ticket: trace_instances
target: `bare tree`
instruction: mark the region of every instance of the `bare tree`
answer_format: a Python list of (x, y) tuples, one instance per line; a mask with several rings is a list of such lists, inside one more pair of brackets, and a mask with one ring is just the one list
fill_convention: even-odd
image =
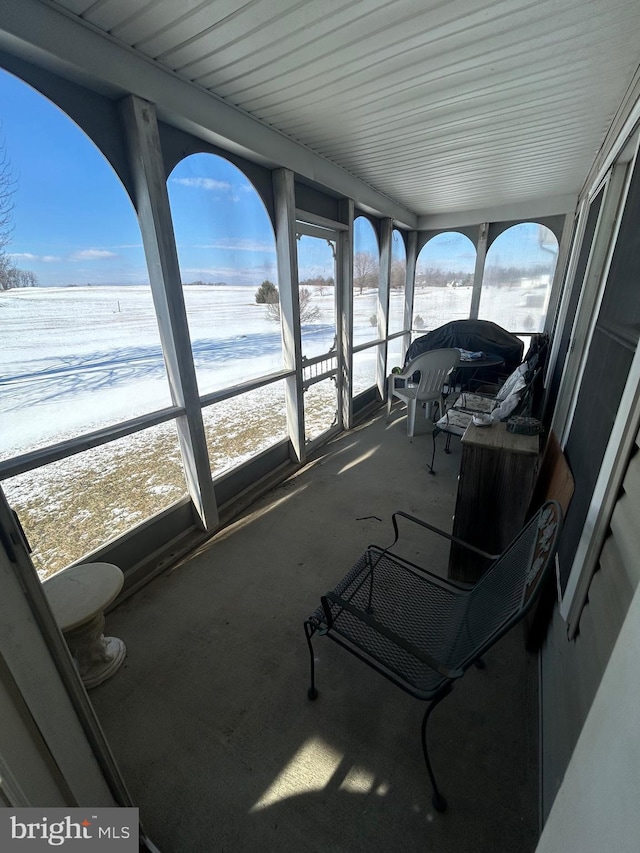
[(0, 291), (23, 287), (37, 286), (37, 278), (34, 273), (18, 269), (10, 256), (6, 253), (6, 248), (10, 243), (13, 230), (13, 216), (14, 204), (13, 199), (17, 185), (7, 154), (5, 143), (1, 140), (0, 145)]
[(354, 254), (353, 271), (353, 279), (354, 287), (358, 288), (359, 294), (362, 294), (365, 287), (376, 287), (378, 282), (378, 260), (371, 252), (358, 252)]
[(299, 281), (300, 286), (309, 288), (312, 287), (316, 289), (320, 296), (324, 296), (327, 292), (329, 288), (334, 287), (335, 283), (333, 277), (329, 277), (316, 276)]
[(6, 150), (5, 142), (0, 142), (0, 253), (9, 244), (13, 227), (12, 217), (14, 208), (13, 199), (16, 188), (16, 181), (12, 171)]
[(390, 285), (391, 289), (402, 289), (405, 287), (406, 279), (406, 264), (403, 260), (392, 260), (390, 275)]
[(13, 228), (12, 217), (14, 205), (13, 198), (15, 191), (15, 179), (8, 158), (4, 142), (0, 142), (0, 290), (10, 289), (10, 276), (13, 265), (5, 250), (10, 241)]
[[(307, 287), (299, 287), (299, 299), (300, 323), (312, 323), (318, 320), (320, 316), (320, 310), (318, 306), (312, 304), (312, 293)], [(279, 294), (276, 289), (274, 301), (269, 301), (266, 305), (266, 311), (268, 319), (278, 322), (280, 321), (280, 311)]]

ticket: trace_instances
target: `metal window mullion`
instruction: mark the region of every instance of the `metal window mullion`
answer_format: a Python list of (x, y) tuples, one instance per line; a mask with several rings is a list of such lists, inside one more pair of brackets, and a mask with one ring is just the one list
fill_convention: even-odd
[(338, 299), (337, 307), (339, 324), (338, 336), (339, 378), (339, 409), (341, 422), (343, 429), (350, 429), (353, 424), (353, 255), (353, 228), (355, 207), (353, 199), (342, 199), (339, 203), (340, 220), (347, 226), (347, 230), (343, 231), (338, 242), (338, 254), (336, 270), (338, 280), (336, 284)]
[(170, 388), (173, 403), (185, 411), (176, 421), (187, 488), (204, 529), (214, 529), (218, 523), (218, 514), (208, 454), (183, 294), (158, 130), (155, 106), (132, 94), (121, 101), (120, 107), (126, 134), (135, 196), (134, 201), (139, 221)]
[[(558, 247), (558, 254), (553, 279), (551, 283), (549, 299), (545, 316), (543, 329), (552, 339), (558, 327), (565, 275), (569, 259), (574, 228), (574, 219), (572, 214), (566, 214), (561, 237)], [(547, 377), (551, 375), (549, 362), (546, 367), (545, 384)]]
[(480, 224), (479, 229), (476, 259), (473, 284), (472, 297), (469, 316), (470, 319), (477, 319), (479, 314), (479, 309), (484, 273), (487, 250), (489, 224), (485, 222)]
[(389, 217), (381, 221), (380, 236), (380, 253), (379, 276), (377, 322), (378, 328), (378, 338), (383, 339), (383, 344), (377, 348), (377, 359), (376, 380), (381, 399), (386, 400), (386, 371), (387, 341), (389, 317), (390, 289), (391, 264), (392, 260), (392, 242), (393, 222)]
[(185, 412), (178, 407), (170, 407), (88, 433), (11, 458), (0, 463), (0, 481), (16, 476), (49, 464), (126, 437), (132, 434), (146, 430), (174, 419)]
[[(543, 380), (544, 396), (542, 406), (543, 419), (548, 409), (552, 382), (562, 341), (562, 330), (567, 319), (567, 313), (573, 288), (568, 283), (573, 280), (573, 272), (569, 272), (575, 257), (576, 263), (579, 253), (574, 256), (575, 238), (578, 221), (574, 215), (567, 213), (559, 248), (559, 255), (551, 288), (551, 294), (544, 324), (544, 331), (548, 334), (551, 343)], [(582, 227), (586, 224), (588, 213), (588, 206), (584, 205), (579, 215), (583, 222)]]
[(245, 382), (217, 390), (204, 395), (200, 398), (202, 408), (251, 392), (281, 381), (292, 375), (293, 371), (281, 370), (252, 379)]
[(287, 169), (276, 169), (273, 173), (273, 185), (275, 204), (276, 246), (284, 368), (295, 372), (285, 379), (286, 412), (289, 436), (295, 457), (295, 461), (304, 462), (306, 457), (305, 445), (301, 334), (299, 304), (294, 173)]

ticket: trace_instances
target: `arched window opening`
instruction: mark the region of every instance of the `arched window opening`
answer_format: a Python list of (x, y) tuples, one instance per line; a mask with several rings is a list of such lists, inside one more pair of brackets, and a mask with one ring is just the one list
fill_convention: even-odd
[(543, 225), (530, 222), (512, 226), (496, 238), (487, 252), (479, 309), (479, 318), (492, 321), (514, 333), (529, 334), (543, 331), (559, 247), (555, 235)]
[[(0, 98), (5, 119), (0, 132), (14, 184), (12, 220), (7, 244), (0, 250), (5, 282), (0, 284), (4, 386), (3, 399), (6, 420), (0, 439), (0, 459), (30, 451), (170, 405), (170, 396), (139, 228), (133, 206), (112, 168), (92, 142), (70, 118), (30, 86), (0, 70)], [(11, 283), (11, 269), (28, 277)]]
[(429, 240), (419, 253), (416, 270), (412, 327), (414, 331), (422, 333), (439, 327), (453, 320), (467, 319), (470, 313), (476, 257), (476, 249), (469, 238), (457, 232), (446, 232), (437, 235)]
[[(283, 367), (281, 325), (274, 232), (263, 202), (252, 184), (238, 168), (220, 156), (201, 153), (188, 156), (175, 166), (167, 182), (198, 388), (201, 396), (276, 372)], [(202, 411), (212, 476), (218, 476), (287, 437), (283, 382), (275, 382), (206, 406)]]
[[(388, 334), (392, 335), (405, 330), (405, 303), (406, 281), (406, 250), (404, 240), (401, 233), (394, 229), (392, 233), (392, 252), (389, 299), (389, 311)], [(405, 342), (402, 336), (389, 341), (387, 349), (387, 363), (386, 374), (390, 373), (393, 367), (402, 366)]]
[[(358, 216), (354, 221), (353, 301), (353, 342), (354, 346), (378, 339), (379, 293), (379, 244), (373, 227), (366, 217)], [(375, 346), (354, 354), (353, 359), (353, 395), (357, 394), (376, 384), (376, 373), (378, 350)]]
[(406, 250), (402, 235), (395, 228), (392, 233), (392, 253), (390, 283), (389, 318), (388, 330), (390, 334), (404, 330), (404, 319), (406, 276)]
[(65, 441), (76, 445), (65, 458), (13, 476), (6, 466), (2, 487), (19, 516), (33, 548), (32, 560), (43, 578), (162, 510), (186, 493), (174, 422), (151, 427), (84, 452), (76, 452), (83, 435), (149, 414), (172, 404), (139, 228), (133, 207), (116, 174), (94, 144), (68, 116), (30, 86), (0, 70), (0, 101), (3, 106), (2, 142), (12, 186), (10, 226), (0, 243), (0, 307), (3, 353), (1, 459), (6, 462), (35, 450), (44, 450)]
[(240, 170), (222, 157), (206, 153), (189, 155), (174, 167), (167, 184), (199, 392), (201, 396), (283, 368), (282, 357), (275, 244), (272, 226), (262, 201), (252, 184)]

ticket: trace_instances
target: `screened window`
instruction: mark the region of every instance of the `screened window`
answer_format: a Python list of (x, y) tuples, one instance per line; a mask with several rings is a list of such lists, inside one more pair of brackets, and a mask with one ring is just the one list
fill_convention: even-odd
[(186, 495), (181, 455), (175, 422), (170, 421), (7, 479), (1, 484), (7, 499), (19, 516), (33, 550), (31, 557), (40, 577), (45, 578), (127, 531), (131, 527), (162, 511)]
[(212, 476), (215, 477), (247, 461), (253, 456), (287, 437), (285, 393), (283, 381), (278, 381), (205, 407), (202, 412)]
[(469, 238), (457, 232), (446, 232), (437, 235), (429, 240), (419, 253), (416, 270), (412, 327), (414, 331), (425, 332), (439, 327), (453, 320), (468, 319), (470, 313), (476, 257), (476, 249)]
[(297, 242), (300, 316), (302, 349), (303, 356), (311, 357), (330, 352), (336, 348), (336, 301), (335, 272), (336, 240), (298, 234)]
[(354, 255), (353, 278), (353, 313), (354, 345), (378, 339), (379, 274), (379, 247), (377, 237), (372, 225), (365, 217), (359, 216), (354, 220)]
[(558, 255), (558, 241), (549, 229), (537, 223), (523, 223), (511, 227), (496, 238), (487, 252), (479, 309), (479, 318), (490, 320), (514, 333), (533, 333), (543, 331), (550, 293)]
[(395, 229), (392, 234), (392, 256), (390, 282), (389, 317), (388, 329), (390, 334), (404, 330), (405, 291), (406, 285), (406, 250), (403, 235)]
[(0, 98), (4, 119), (1, 130), (9, 169), (15, 179), (9, 238), (1, 256), (0, 311), (2, 326), (2, 354), (0, 459), (5, 459), (172, 405), (139, 229), (133, 207), (118, 178), (97, 148), (70, 118), (33, 89), (8, 73), (0, 71)]
[[(3, 359), (0, 400), (0, 459), (4, 460), (68, 440), (80, 439), (83, 435), (172, 405), (143, 248), (135, 212), (118, 178), (97, 148), (69, 117), (26, 84), (0, 70), (0, 94), (6, 162), (14, 180), (9, 238), (0, 257), (0, 307)], [(175, 421), (166, 422), (2, 480), (2, 488), (21, 521), (33, 549), (32, 560), (43, 578), (73, 562), (185, 496), (186, 490)]]
[(193, 154), (178, 163), (168, 179), (168, 189), (194, 360), (200, 396), (283, 368), (274, 234), (266, 209), (254, 187), (239, 169), (223, 158), (212, 154)]

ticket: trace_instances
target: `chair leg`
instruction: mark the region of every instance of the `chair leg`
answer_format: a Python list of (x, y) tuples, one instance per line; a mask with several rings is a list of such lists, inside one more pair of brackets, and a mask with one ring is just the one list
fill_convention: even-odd
[(415, 429), (415, 421), (417, 408), (417, 404), (415, 399), (408, 399), (407, 402), (407, 431), (408, 437), (413, 438)]
[(388, 378), (387, 400), (386, 417), (387, 422), (390, 420), (392, 404), (393, 404), (394, 388), (395, 384), (393, 375)]
[(304, 624), (304, 629), (310, 656), (310, 686), (307, 692), (307, 695), (310, 700), (315, 700), (318, 696), (318, 692), (315, 686), (315, 661), (311, 637), (313, 633), (313, 629), (310, 623), (307, 620)]
[(434, 465), (436, 448), (436, 438), (440, 431), (435, 424), (432, 431), (432, 451), (431, 464), (427, 463), (428, 470), (430, 475), (435, 475)]
[(442, 795), (438, 787), (429, 758), (426, 737), (426, 729), (428, 720), (431, 713), (436, 706), (452, 690), (451, 686), (447, 685), (442, 693), (430, 703), (423, 717), (421, 732), (422, 734), (422, 743), (424, 759), (433, 789), (432, 804), (436, 811), (443, 812), (447, 809), (447, 801)]

